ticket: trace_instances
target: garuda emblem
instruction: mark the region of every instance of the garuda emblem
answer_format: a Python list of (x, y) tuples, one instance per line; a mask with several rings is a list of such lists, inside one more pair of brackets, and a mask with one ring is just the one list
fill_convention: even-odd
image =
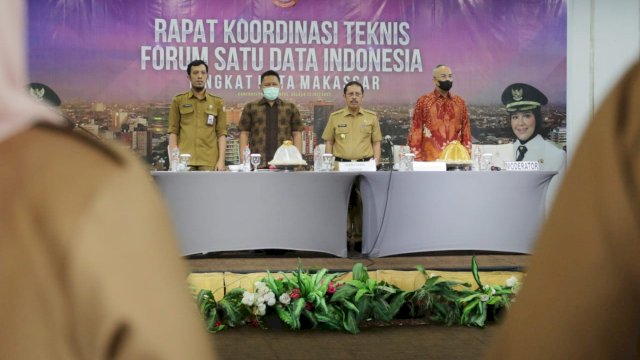
[(40, 101), (42, 101), (45, 93), (45, 89), (43, 88), (38, 89), (34, 88), (30, 88), (30, 94), (35, 98)]
[(522, 100), (523, 96), (523, 90), (522, 88), (518, 89), (514, 89), (516, 88), (512, 89), (512, 96), (514, 101), (518, 101)]

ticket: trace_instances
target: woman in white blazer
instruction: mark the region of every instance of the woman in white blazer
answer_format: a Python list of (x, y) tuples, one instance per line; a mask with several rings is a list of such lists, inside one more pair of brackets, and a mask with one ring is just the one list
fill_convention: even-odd
[(542, 171), (557, 171), (558, 173), (551, 181), (548, 191), (547, 200), (547, 208), (550, 205), (560, 182), (566, 166), (566, 153), (551, 142), (543, 138), (541, 134), (543, 119), (541, 109), (548, 101), (547, 97), (538, 89), (530, 85), (522, 83), (516, 83), (508, 86), (502, 93), (502, 102), (506, 107), (512, 129), (517, 139), (512, 143), (516, 161), (531, 161), (538, 162)]

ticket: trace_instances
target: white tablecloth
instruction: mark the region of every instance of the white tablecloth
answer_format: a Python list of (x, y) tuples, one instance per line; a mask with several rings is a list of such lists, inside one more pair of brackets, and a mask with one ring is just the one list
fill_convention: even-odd
[(456, 250), (473, 250), (530, 253), (534, 241), (545, 216), (545, 200), (548, 183), (556, 172), (388, 172), (362, 173), (360, 184), (363, 206), (363, 253), (371, 257), (376, 257), (417, 252)]
[(284, 249), (325, 252), (342, 257), (347, 257), (346, 238), (346, 224), (348, 200), (351, 186), (357, 173), (269, 172), (235, 173), (227, 172), (187, 172), (183, 173), (151, 172), (166, 200), (185, 255), (218, 251), (265, 249)]

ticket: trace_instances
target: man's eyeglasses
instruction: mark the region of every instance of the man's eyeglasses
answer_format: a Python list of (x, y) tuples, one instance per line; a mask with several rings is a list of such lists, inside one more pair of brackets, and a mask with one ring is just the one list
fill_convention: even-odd
[(453, 74), (443, 74), (436, 77), (438, 79), (445, 80), (450, 79), (448, 80), (453, 80), (454, 76)]

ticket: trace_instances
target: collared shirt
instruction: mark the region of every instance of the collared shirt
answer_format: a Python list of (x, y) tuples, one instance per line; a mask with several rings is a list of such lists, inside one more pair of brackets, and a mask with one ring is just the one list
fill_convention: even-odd
[(461, 97), (448, 93), (445, 97), (437, 90), (418, 98), (414, 111), (412, 125), (408, 137), (408, 141), (411, 151), (415, 156), (415, 160), (424, 161), (433, 161), (438, 159), (443, 149), (453, 140), (459, 140), (470, 152), (471, 144), (471, 130), (466, 106), (464, 101)]
[[(272, 119), (267, 114), (269, 109), (273, 110), (267, 101), (264, 97), (259, 100), (248, 103), (244, 108), (238, 126), (239, 130), (249, 132), (249, 146), (252, 153), (261, 153), (261, 167), (264, 167), (273, 157), (277, 148), (286, 140), (293, 140), (293, 131), (302, 131), (304, 127), (301, 120), (299, 111), (293, 103), (283, 100), (279, 98), (274, 101), (273, 107), (277, 108), (277, 116)], [(267, 138), (269, 137), (271, 141), (277, 140), (275, 148), (270, 149), (269, 153), (267, 153)], [(270, 136), (267, 127), (267, 121), (270, 121), (269, 126), (269, 130), (273, 129), (277, 129), (277, 139), (274, 139), (273, 131)]]
[(207, 92), (204, 99), (198, 99), (190, 89), (189, 91), (178, 95), (173, 98), (169, 114), (169, 125), (168, 132), (178, 135), (178, 144), (181, 154), (190, 154), (191, 156), (189, 164), (195, 166), (215, 166), (218, 160), (218, 137), (227, 135), (227, 128), (226, 115), (224, 111), (224, 103), (222, 99)]
[[(527, 150), (522, 161), (534, 161), (540, 163), (540, 171), (556, 171), (559, 173), (552, 178), (549, 184), (547, 192), (547, 208), (549, 209), (551, 202), (550, 200), (554, 199), (556, 193), (564, 176), (566, 165), (566, 152), (557, 147), (551, 142), (544, 139), (539, 133), (535, 137), (524, 144)], [(515, 156), (517, 150), (521, 143), (517, 139), (513, 144), (513, 152)]]
[(372, 143), (381, 141), (382, 137), (377, 115), (375, 112), (361, 108), (356, 115), (351, 114), (348, 108), (344, 108), (331, 114), (322, 136), (325, 141), (333, 141), (333, 155), (345, 159), (354, 160), (373, 157), (374, 153)]

